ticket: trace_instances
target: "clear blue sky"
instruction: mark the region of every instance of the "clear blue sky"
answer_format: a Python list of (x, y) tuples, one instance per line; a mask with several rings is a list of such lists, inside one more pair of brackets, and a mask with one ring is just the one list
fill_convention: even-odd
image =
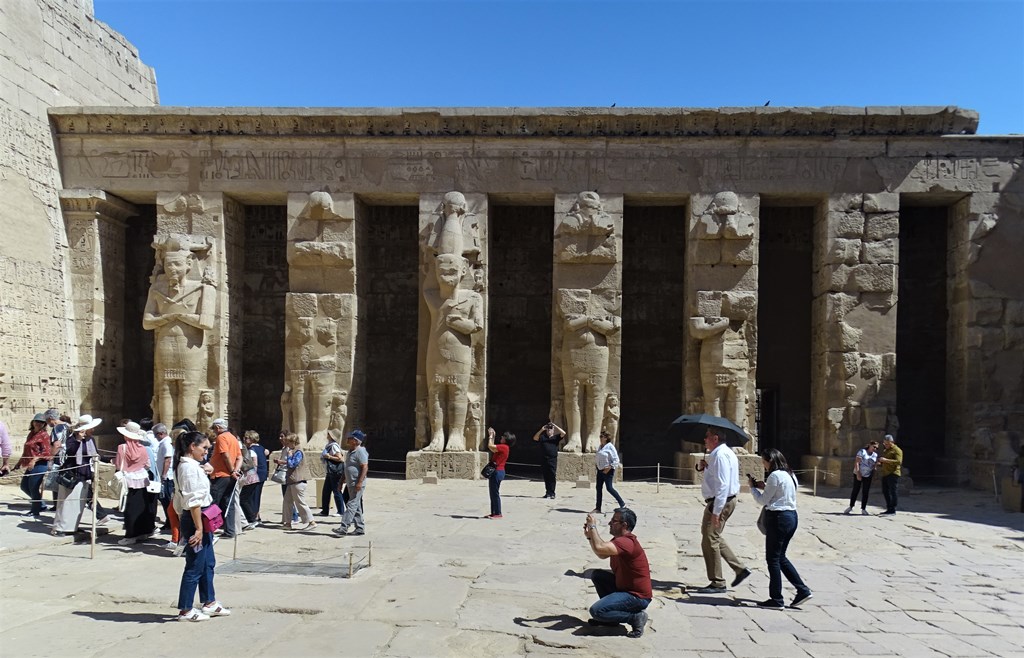
[(532, 2), (485, 0), (462, 2), (202, 0), (95, 0), (95, 16), (125, 35), (156, 70), (162, 104), (194, 106), (580, 106), (757, 106), (888, 105), (956, 105), (980, 111), (983, 134), (1024, 133), (1024, 4), (1021, 0), (797, 1), (642, 2), (589, 0)]

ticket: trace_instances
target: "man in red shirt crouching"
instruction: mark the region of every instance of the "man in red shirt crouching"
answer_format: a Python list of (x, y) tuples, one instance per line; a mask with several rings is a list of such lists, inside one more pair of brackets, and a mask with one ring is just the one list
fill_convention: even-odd
[(652, 599), (652, 592), (649, 563), (645, 551), (632, 531), (636, 523), (636, 513), (624, 507), (615, 510), (609, 525), (612, 539), (605, 542), (598, 533), (594, 514), (588, 514), (584, 528), (585, 534), (595, 555), (601, 558), (611, 558), (611, 570), (593, 570), (591, 578), (600, 598), (590, 609), (591, 624), (616, 626), (622, 623), (629, 623), (633, 629), (626, 634), (632, 638), (642, 637), (649, 616), (645, 611)]

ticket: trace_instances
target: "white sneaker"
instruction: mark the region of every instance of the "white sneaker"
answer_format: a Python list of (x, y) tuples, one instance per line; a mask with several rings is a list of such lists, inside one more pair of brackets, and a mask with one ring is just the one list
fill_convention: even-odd
[(219, 601), (215, 601), (208, 606), (203, 606), (201, 610), (202, 614), (212, 617), (217, 616), (228, 616), (231, 614), (231, 610), (222, 606)]
[(851, 506), (849, 507), (847, 507), (844, 512), (845, 515), (849, 515), (852, 513), (853, 507)]
[(869, 514), (866, 509), (862, 509), (861, 512), (862, 515), (869, 515)]
[(168, 541), (163, 547), (164, 549), (173, 551), (178, 545), (177, 543), (172, 541)]
[(187, 614), (179, 614), (176, 621), (183, 622), (195, 622), (207, 620), (211, 618), (193, 607)]

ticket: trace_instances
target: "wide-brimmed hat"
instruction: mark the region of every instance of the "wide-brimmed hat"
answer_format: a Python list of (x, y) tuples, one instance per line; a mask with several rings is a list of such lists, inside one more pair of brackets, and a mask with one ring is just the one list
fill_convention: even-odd
[(36, 413), (32, 419), (32, 422), (39, 422), (46, 423), (47, 421), (44, 413)]
[(347, 437), (355, 440), (361, 444), (365, 439), (365, 434), (361, 431), (358, 428), (349, 433)]
[(129, 421), (125, 426), (116, 428), (118, 432), (127, 438), (142, 442), (147, 442), (147, 439), (140, 426), (137, 422)]
[(94, 418), (90, 415), (84, 414), (79, 417), (77, 422), (72, 426), (71, 431), (75, 432), (93, 429), (102, 423), (102, 418)]

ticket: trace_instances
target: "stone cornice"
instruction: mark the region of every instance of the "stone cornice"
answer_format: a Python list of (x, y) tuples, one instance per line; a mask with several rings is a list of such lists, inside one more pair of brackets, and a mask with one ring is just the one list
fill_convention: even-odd
[(61, 208), (65, 215), (81, 214), (103, 218), (109, 221), (122, 222), (129, 218), (139, 214), (136, 207), (118, 197), (99, 190), (89, 190), (73, 189), (71, 190), (60, 190), (59, 195)]
[(785, 137), (929, 136), (975, 134), (979, 119), (976, 111), (954, 107), (882, 107), (630, 108), (200, 108), (155, 106), (151, 107), (76, 107), (50, 108), (49, 115), (59, 135), (171, 135), (395, 137), (475, 137), (528, 138), (617, 137), (640, 138), (740, 136)]

